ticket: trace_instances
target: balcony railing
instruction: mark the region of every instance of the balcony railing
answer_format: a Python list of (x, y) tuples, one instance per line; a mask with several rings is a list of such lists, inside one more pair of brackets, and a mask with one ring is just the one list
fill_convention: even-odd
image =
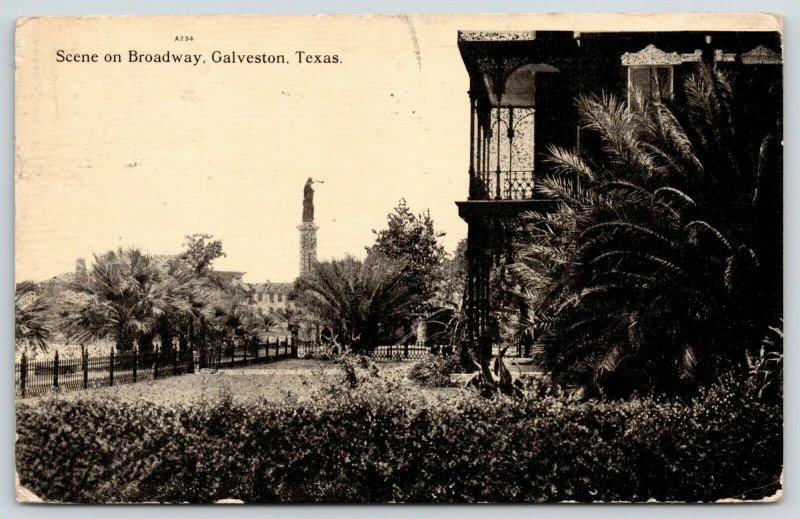
[(470, 190), (470, 199), (475, 200), (525, 200), (534, 198), (535, 184), (534, 172), (530, 170), (505, 170), (498, 171), (478, 171), (473, 178)]

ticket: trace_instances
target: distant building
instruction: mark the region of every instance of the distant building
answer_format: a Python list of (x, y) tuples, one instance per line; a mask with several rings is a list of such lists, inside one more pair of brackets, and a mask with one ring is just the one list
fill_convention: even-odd
[(218, 278), (235, 286), (242, 286), (243, 284), (242, 278), (247, 272), (227, 271), (214, 271), (214, 275), (218, 277)]
[(267, 282), (262, 283), (252, 283), (247, 285), (250, 291), (251, 297), (251, 305), (255, 307), (259, 314), (263, 315), (272, 312), (284, 310), (288, 308), (294, 308), (294, 302), (289, 299), (293, 288), (293, 283), (289, 282), (277, 283)]

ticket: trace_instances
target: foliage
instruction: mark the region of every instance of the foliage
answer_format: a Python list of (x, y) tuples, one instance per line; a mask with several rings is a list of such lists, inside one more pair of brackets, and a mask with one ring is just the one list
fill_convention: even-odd
[(643, 501), (649, 500), (708, 501), (731, 497), (757, 499), (775, 493), (782, 468), (782, 412), (780, 406), (765, 404), (732, 376), (686, 401), (640, 397), (625, 401), (588, 400), (582, 403), (539, 388), (522, 400), (499, 397), (488, 399), (466, 394), (453, 401), (426, 401), (420, 394), (401, 391), (380, 379), (303, 404), (236, 403), (232, 398), (166, 408), (145, 402), (51, 400), (46, 407), (23, 403), (17, 406), (17, 465), (22, 484), (46, 499), (70, 502), (210, 502), (228, 497), (250, 502), (478, 502)]
[(374, 361), (369, 357), (362, 354), (344, 353), (339, 355), (335, 358), (335, 362), (342, 370), (346, 386), (352, 389), (357, 387), (368, 378), (378, 376), (379, 370)]
[(48, 343), (51, 339), (53, 334), (47, 319), (48, 306), (44, 298), (38, 295), (36, 285), (30, 281), (24, 281), (16, 284), (15, 291), (15, 347), (30, 347), (46, 352)]
[(466, 257), (466, 239), (461, 239), (452, 255), (445, 258), (442, 267), (442, 273), (429, 309), (426, 318), (428, 344), (434, 347), (446, 345), (451, 352), (459, 346), (463, 339), (466, 326), (465, 296), (467, 272)]
[(403, 281), (416, 297), (413, 307), (414, 312), (423, 311), (435, 295), (442, 276), (442, 268), (446, 255), (443, 246), (436, 241), (445, 234), (436, 231), (429, 211), (415, 215), (409, 208), (405, 200), (401, 199), (395, 209), (387, 216), (387, 228), (379, 231), (373, 230), (376, 240), (373, 246), (367, 248), (368, 255), (383, 257), (405, 263), (407, 267)]
[(445, 306), (449, 304), (453, 301), (460, 301), (463, 295), (467, 278), (466, 239), (461, 239), (458, 243), (452, 254), (446, 256), (442, 262), (441, 273), (438, 282), (433, 300), (434, 304)]
[(404, 322), (409, 318), (418, 298), (404, 282), (407, 277), (407, 266), (372, 254), (363, 262), (347, 255), (344, 259), (318, 263), (313, 273), (296, 281), (300, 305), (320, 322), (331, 329), (333, 335), (344, 346), (356, 352), (361, 352), (373, 347), (394, 333), (400, 323)]
[[(781, 306), (764, 274), (780, 266), (762, 265), (752, 243), (760, 233), (772, 233), (771, 248), (780, 247), (780, 230), (761, 228), (755, 218), (757, 185), (775, 177), (763, 168), (781, 162), (774, 157), (780, 147), (771, 145), (781, 128), (775, 127), (770, 135), (740, 137), (730, 77), (718, 70), (703, 66), (686, 81), (686, 111), (678, 113), (657, 100), (636, 111), (612, 96), (580, 98), (579, 111), (590, 142), (579, 153), (559, 148), (550, 148), (550, 173), (539, 181), (539, 195), (555, 201), (555, 211), (529, 214), (520, 244), (521, 258), (511, 269), (530, 310), (526, 325), (537, 339), (534, 352), (539, 363), (558, 382), (618, 396), (647, 390), (674, 391), (713, 381), (723, 371), (744, 361), (745, 351), (753, 349)], [(745, 153), (756, 146), (756, 154)]]
[(201, 275), (206, 274), (211, 271), (213, 262), (220, 257), (225, 257), (221, 240), (212, 240), (212, 235), (196, 233), (185, 237), (184, 250), (180, 256), (196, 274)]
[(204, 323), (208, 341), (215, 349), (224, 348), (228, 350), (237, 346), (254, 346), (264, 341), (269, 330), (275, 323), (275, 319), (270, 314), (260, 315), (238, 294), (229, 294), (224, 292), (216, 300), (212, 301), (204, 315)]
[(163, 351), (171, 350), (176, 341), (184, 352), (190, 345), (200, 349), (212, 349), (218, 356), (224, 348), (255, 346), (276, 322), (274, 315), (258, 316), (247, 302), (249, 296), (243, 287), (229, 283), (213, 271), (212, 262), (223, 255), (220, 240), (210, 240), (210, 235), (197, 234), (188, 236), (184, 252), (166, 262), (159, 261), (135, 248), (111, 251), (96, 257), (86, 282), (71, 287), (84, 297), (73, 305), (78, 309), (65, 319), (69, 340), (80, 342), (108, 338), (114, 340), (118, 351), (127, 351), (137, 346), (141, 352), (153, 351), (155, 339), (159, 339)]
[(523, 383), (519, 377), (515, 378), (505, 361), (505, 356), (508, 346), (502, 348), (492, 361), (488, 362), (482, 359), (480, 363), (473, 361), (474, 365), (478, 370), (467, 379), (466, 384), (475, 387), (485, 396), (492, 396), (499, 393), (510, 396), (520, 396)]
[(450, 378), (452, 374), (460, 373), (462, 369), (457, 356), (451, 355), (446, 357), (438, 355), (431, 355), (413, 365), (408, 372), (408, 378), (414, 381), (424, 387), (449, 387), (454, 385)]
[(783, 342), (782, 319), (780, 324), (769, 327), (762, 341), (760, 349), (757, 353), (747, 352), (747, 365), (749, 373), (748, 383), (750, 388), (758, 398), (778, 403), (782, 402), (783, 398)]
[(131, 350), (137, 341), (141, 347), (144, 339), (150, 337), (157, 320), (162, 316), (169, 305), (177, 301), (171, 290), (171, 285), (162, 283), (163, 278), (151, 257), (143, 253), (137, 248), (106, 252), (103, 256), (96, 256), (86, 284), (76, 284), (73, 289), (91, 296), (70, 322), (70, 338), (79, 342), (109, 338), (115, 340), (118, 351)]

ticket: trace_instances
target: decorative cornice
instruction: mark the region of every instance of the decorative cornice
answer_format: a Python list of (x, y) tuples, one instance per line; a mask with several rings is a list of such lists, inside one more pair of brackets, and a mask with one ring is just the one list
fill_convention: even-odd
[(736, 53), (726, 53), (719, 49), (714, 50), (714, 58), (716, 62), (734, 62), (736, 57)]
[(698, 49), (691, 53), (684, 53), (680, 54), (682, 63), (698, 63), (702, 61), (702, 50)]
[(741, 59), (742, 63), (747, 65), (766, 64), (782, 64), (783, 62), (781, 54), (761, 44), (749, 51), (741, 55)]
[(536, 31), (458, 31), (458, 40), (467, 42), (470, 41), (496, 41), (500, 42), (507, 41), (532, 41), (536, 39)]
[(658, 49), (655, 45), (650, 44), (638, 52), (634, 53), (626, 52), (621, 59), (624, 66), (633, 66), (640, 65), (644, 66), (653, 65), (678, 65), (682, 63), (682, 57), (677, 54), (677, 52), (668, 53)]

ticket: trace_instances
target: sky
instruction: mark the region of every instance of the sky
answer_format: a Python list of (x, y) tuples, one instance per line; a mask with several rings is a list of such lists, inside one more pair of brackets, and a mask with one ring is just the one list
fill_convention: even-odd
[[(402, 197), (415, 213), (429, 209), (448, 252), (466, 235), (466, 225), (458, 216), (455, 201), (467, 198), (469, 143), (468, 77), (456, 45), (458, 29), (558, 29), (589, 30), (610, 19), (567, 16), (329, 16), (88, 18), (36, 18), (18, 23), (16, 49), (16, 278), (40, 280), (75, 269), (75, 259), (121, 246), (137, 246), (153, 254), (177, 254), (187, 233), (208, 233), (221, 240), (227, 256), (216, 263), (218, 270), (246, 271), (245, 282), (292, 281), (297, 275), (303, 186), (308, 176), (325, 182), (314, 186), (319, 260), (351, 253), (360, 257)], [(285, 56), (287, 62), (277, 65), (212, 63), (212, 52)], [(140, 54), (202, 54), (200, 63), (128, 63), (131, 49)], [(337, 55), (340, 64), (297, 63), (297, 50), (313, 55)], [(98, 62), (58, 62), (59, 52), (98, 55)], [(632, 14), (611, 21), (617, 29), (646, 26)], [(710, 18), (695, 22), (734, 28), (735, 21)], [(105, 63), (105, 54), (120, 54), (121, 63)], [(650, 26), (665, 28), (664, 21), (648, 19)], [(178, 36), (192, 36), (191, 41), (175, 41)]]
[[(416, 213), (429, 208), (448, 250), (467, 232), (453, 201), (466, 197), (469, 129), (468, 79), (456, 47), (456, 31), (427, 33), (425, 23), (416, 23), (417, 49), (406, 17), (352, 18), (332, 17), (296, 18), (195, 18), (181, 24), (167, 18), (151, 19), (145, 24), (130, 24), (123, 19), (35, 20), (21, 30), (18, 46), (16, 279), (42, 279), (74, 269), (75, 257), (88, 257), (119, 246), (137, 246), (155, 255), (178, 252), (187, 233), (209, 233), (222, 240), (227, 256), (217, 261), (217, 269), (247, 272), (245, 281), (288, 281), (297, 276), (303, 186), (308, 176), (325, 182), (314, 186), (320, 260), (352, 253), (360, 257), (401, 197)], [(202, 53), (206, 64), (127, 63), (131, 48), (139, 53)], [(289, 64), (213, 64), (212, 51), (285, 55)], [(296, 64), (296, 51), (339, 56), (340, 64)], [(57, 51), (98, 54), (99, 63), (57, 63)], [(105, 53), (121, 53), (122, 63), (103, 63)], [(174, 42), (174, 35), (193, 35), (192, 42)]]

